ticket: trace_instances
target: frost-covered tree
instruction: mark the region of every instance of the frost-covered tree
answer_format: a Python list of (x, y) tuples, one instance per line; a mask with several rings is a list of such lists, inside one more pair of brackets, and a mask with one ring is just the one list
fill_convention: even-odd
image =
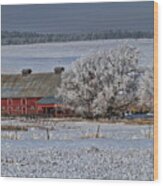
[(139, 103), (138, 105), (143, 109), (145, 109), (151, 112), (155, 111), (154, 110), (154, 69), (152, 68), (147, 67), (144, 71), (144, 73), (140, 82), (139, 91)]
[(98, 52), (87, 57), (79, 60), (75, 62), (72, 68), (63, 73), (61, 86), (59, 90), (59, 94), (63, 97), (64, 101), (75, 110), (76, 113), (78, 113), (84, 117), (93, 117), (97, 116), (104, 117), (122, 116), (124, 112), (128, 109), (129, 105), (137, 104), (139, 97), (138, 91), (140, 83), (141, 69), (138, 64), (138, 50), (132, 46), (126, 44), (122, 44), (117, 48), (107, 51)]

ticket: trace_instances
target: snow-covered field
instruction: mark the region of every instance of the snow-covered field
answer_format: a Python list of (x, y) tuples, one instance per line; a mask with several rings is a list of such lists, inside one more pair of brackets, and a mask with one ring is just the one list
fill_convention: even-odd
[(56, 43), (39, 44), (21, 45), (16, 45), (2, 46), (1, 50), (2, 54), (2, 62), (1, 69), (2, 73), (20, 73), (23, 68), (31, 68), (35, 72), (52, 72), (55, 66), (63, 66), (69, 69), (71, 65), (77, 58), (84, 57), (93, 53), (101, 50), (105, 50), (116, 47), (121, 43), (126, 43), (127, 42), (138, 48), (140, 52), (140, 65), (151, 66), (153, 63), (153, 39), (130, 39), (126, 40), (124, 39), (122, 40), (108, 40), (86, 41), (78, 41), (74, 42)]
[[(106, 122), (101, 123), (88, 121), (64, 121), (44, 123), (38, 125), (37, 123), (30, 123), (14, 120), (12, 124), (11, 121), (2, 121), (2, 126), (11, 124), (28, 126), (28, 131), (2, 131), (1, 136), (2, 139), (1, 144), (2, 149), (1, 158), (2, 166), (1, 171), (2, 176), (35, 177), (71, 178), (94, 179), (118, 179), (141, 180), (153, 180), (153, 126), (128, 125), (120, 124), (110, 124)], [(100, 124), (99, 138), (95, 138), (96, 131)], [(47, 140), (47, 126), (49, 129), (49, 140)]]

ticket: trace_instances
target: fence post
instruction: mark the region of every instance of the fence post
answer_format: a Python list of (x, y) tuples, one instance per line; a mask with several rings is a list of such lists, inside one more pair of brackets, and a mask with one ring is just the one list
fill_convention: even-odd
[(99, 138), (100, 126), (101, 125), (98, 125), (96, 133), (95, 138)]
[(50, 128), (46, 128), (47, 138), (47, 140), (50, 140), (49, 129)]

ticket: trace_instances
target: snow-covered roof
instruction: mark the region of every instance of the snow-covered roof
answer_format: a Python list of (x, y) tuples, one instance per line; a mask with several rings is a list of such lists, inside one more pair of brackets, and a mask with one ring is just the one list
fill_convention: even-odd
[(49, 73), (39, 73), (35, 74), (29, 74), (24, 76), (20, 74), (2, 74), (1, 79), (1, 97), (4, 98), (11, 98), (30, 97), (40, 97), (53, 96), (57, 94), (57, 88), (59, 87), (61, 80), (61, 74)]

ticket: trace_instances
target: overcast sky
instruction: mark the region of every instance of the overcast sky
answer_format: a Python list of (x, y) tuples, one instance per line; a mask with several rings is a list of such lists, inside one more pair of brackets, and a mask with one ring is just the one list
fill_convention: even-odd
[(27, 31), (47, 33), (68, 33), (91, 32), (99, 32), (112, 29), (114, 30), (118, 29), (132, 31), (153, 31), (153, 2), (115, 2), (113, 3), (100, 3), (68, 4), (61, 4), (27, 5), (5, 5), (1, 7), (2, 17), (1, 15), (2, 23), (2, 30), (15, 31)]

